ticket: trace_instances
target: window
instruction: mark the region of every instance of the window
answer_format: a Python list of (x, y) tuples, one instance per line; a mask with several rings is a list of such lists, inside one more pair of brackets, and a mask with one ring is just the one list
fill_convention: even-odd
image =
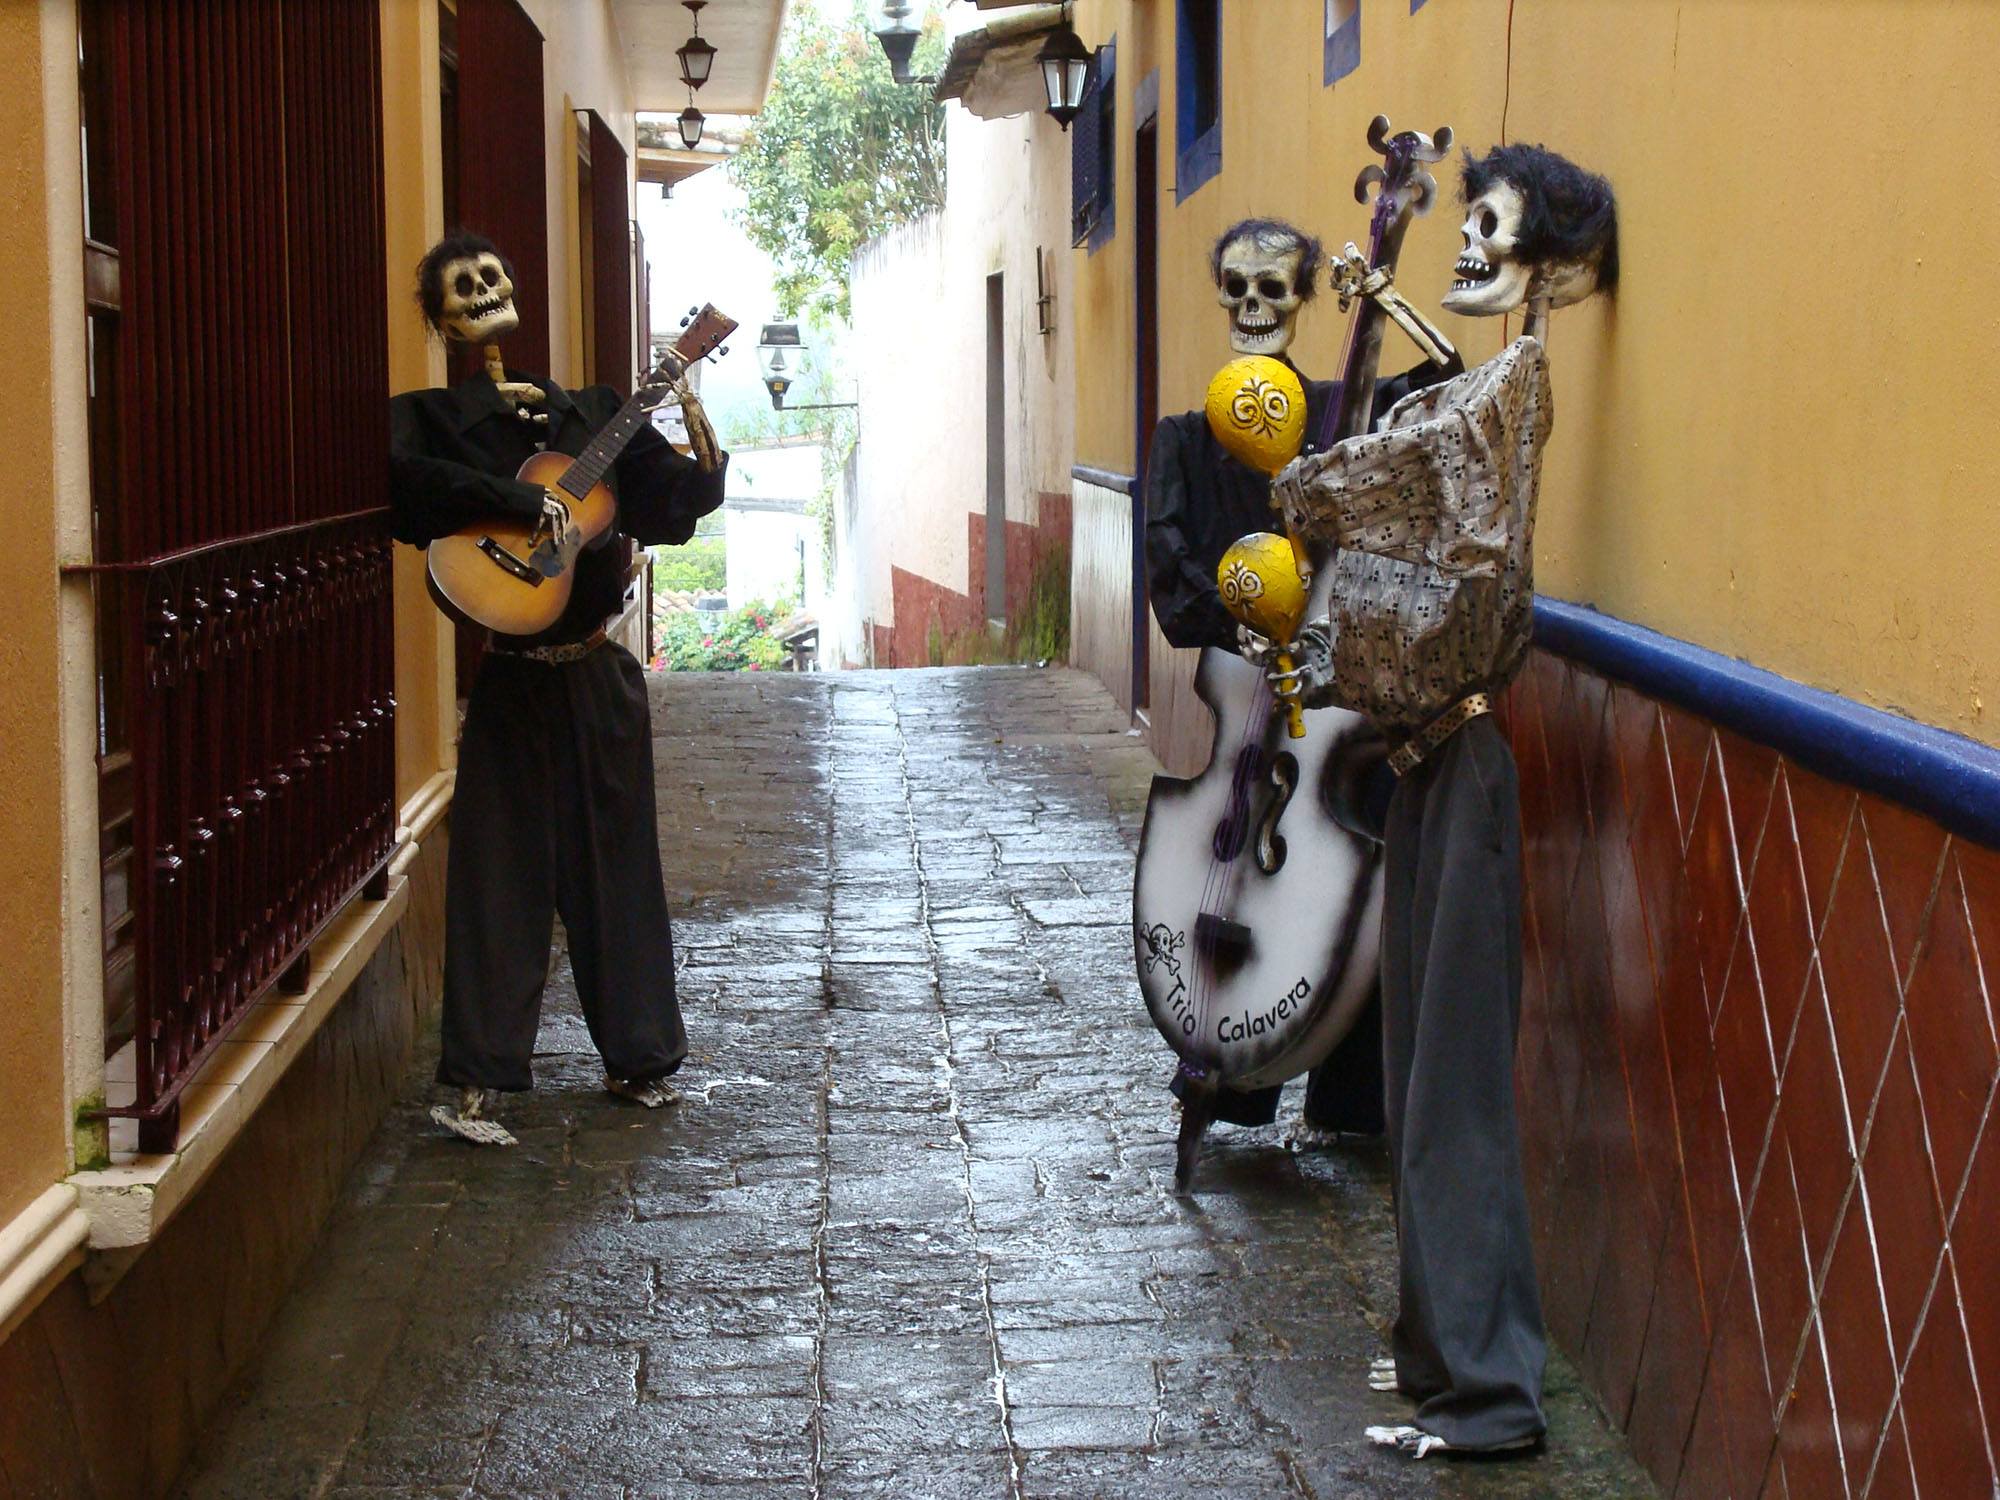
[[(1360, 62), (1360, 0), (1324, 0), (1325, 29), (1324, 34), (1324, 64), (1323, 83), (1330, 86), (1337, 80), (1356, 70)], [(1413, 0), (1413, 10), (1422, 0)]]
[(1221, 170), (1221, 0), (1177, 0), (1176, 202), (1183, 201)]
[(1096, 49), (1085, 94), (1072, 127), (1072, 243), (1096, 250), (1113, 236), (1115, 219), (1116, 104), (1115, 42)]

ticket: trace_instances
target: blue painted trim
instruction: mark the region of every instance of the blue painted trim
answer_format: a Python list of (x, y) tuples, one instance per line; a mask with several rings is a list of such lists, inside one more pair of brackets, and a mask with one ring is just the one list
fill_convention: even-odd
[(1201, 49), (1195, 36), (1195, 23), (1188, 10), (1187, 0), (1176, 0), (1176, 162), (1175, 201), (1180, 204), (1221, 171), (1222, 157), (1221, 90), (1224, 76), (1222, 65), (1222, 0), (1215, 0), (1212, 36), (1207, 39), (1215, 70), (1216, 118), (1204, 131), (1196, 115), (1197, 85), (1195, 76), (1201, 60)]
[(1098, 211), (1087, 236), (1087, 255), (1093, 255), (1114, 238), (1116, 225), (1117, 95), (1116, 56), (1116, 34), (1110, 42), (1096, 49), (1095, 62), (1099, 70), (1099, 93), (1093, 104), (1100, 112), (1098, 123)]
[(1360, 30), (1361, 13), (1358, 4), (1356, 10), (1336, 27), (1326, 33), (1323, 48), (1323, 86), (1330, 86), (1359, 67), (1361, 53)]
[(1221, 126), (1219, 122), (1197, 138), (1176, 159), (1176, 204), (1183, 202), (1204, 184), (1219, 174), (1222, 165)]
[(1534, 633), (1536, 645), (1703, 716), (1782, 753), (1819, 774), (1897, 802), (1930, 817), (1950, 831), (1989, 846), (2000, 847), (2000, 749), (1856, 703), (1832, 693), (1805, 687), (1759, 668), (1576, 605), (1537, 596)]

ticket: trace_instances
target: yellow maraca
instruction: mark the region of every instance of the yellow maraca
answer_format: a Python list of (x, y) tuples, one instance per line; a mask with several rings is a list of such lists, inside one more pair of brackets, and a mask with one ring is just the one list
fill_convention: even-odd
[[(1217, 580), (1223, 603), (1240, 622), (1284, 648), (1296, 639), (1307, 607), (1307, 590), (1292, 543), (1283, 536), (1267, 532), (1250, 534), (1238, 540), (1223, 555), (1217, 568)], [(1305, 736), (1302, 710), (1296, 698), (1286, 698), (1288, 736), (1295, 739)], [(1280, 649), (1275, 656), (1276, 668), (1283, 673), (1294, 670), (1288, 650)]]
[(1219, 370), (1209, 385), (1204, 410), (1212, 432), (1226, 451), (1249, 467), (1274, 475), (1298, 454), (1304, 438), (1307, 413), (1306, 396), (1297, 374), (1281, 361), (1263, 356), (1244, 356), (1231, 361)]

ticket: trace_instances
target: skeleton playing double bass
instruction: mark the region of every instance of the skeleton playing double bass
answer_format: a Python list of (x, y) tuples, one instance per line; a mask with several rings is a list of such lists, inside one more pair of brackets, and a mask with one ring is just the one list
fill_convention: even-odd
[[(1183, 1100), (1176, 1184), (1186, 1188), (1208, 1122), (1269, 1123), (1283, 1082), (1323, 1062), (1368, 1010), (1376, 986), (1380, 905), (1379, 848), (1367, 806), (1387, 746), (1362, 717), (1339, 708), (1308, 709), (1293, 736), (1266, 680), (1279, 645), (1231, 617), (1215, 572), (1231, 543), (1280, 525), (1269, 499), (1269, 474), (1296, 452), (1269, 452), (1273, 428), (1303, 429), (1314, 450), (1365, 430), (1377, 406), (1460, 370), (1455, 350), (1394, 291), (1393, 269), (1410, 216), (1427, 207), (1435, 187), (1424, 168), (1448, 152), (1452, 132), (1394, 134), (1379, 116), (1368, 137), (1384, 163), (1366, 167), (1355, 185), (1359, 202), (1374, 202), (1368, 253), (1349, 244), (1332, 269), (1343, 307), (1357, 303), (1340, 383), (1301, 382), (1285, 357), (1323, 258), (1317, 240), (1278, 220), (1250, 219), (1224, 233), (1210, 261), (1236, 353), (1284, 366), (1222, 397), (1258, 429), (1250, 442), (1234, 443), (1229, 422), (1198, 411), (1164, 419), (1154, 439), (1146, 472), (1148, 575), (1157, 618), (1170, 644), (1202, 647), (1194, 686), (1217, 720), (1210, 764), (1195, 779), (1155, 778), (1134, 883), (1134, 935), (1138, 977), (1152, 1019), (1181, 1060), (1174, 1088)], [(1428, 361), (1378, 394), (1376, 378), (1385, 315), (1410, 332)], [(1379, 1061), (1372, 1028), (1362, 1027), (1344, 1065), (1372, 1111), (1379, 1111)], [(1328, 607), (1317, 591), (1306, 609), (1316, 617)], [(1303, 399), (1306, 420), (1281, 409)]]

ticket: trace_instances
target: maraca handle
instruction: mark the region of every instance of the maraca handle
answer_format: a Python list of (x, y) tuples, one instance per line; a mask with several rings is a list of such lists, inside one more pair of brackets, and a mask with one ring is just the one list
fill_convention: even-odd
[[(1302, 707), (1295, 694), (1280, 694), (1287, 717), (1287, 736), (1296, 740), (1305, 736)], [(1294, 671), (1294, 664), (1289, 652), (1281, 651), (1275, 654), (1275, 662), (1278, 673), (1288, 674)]]

